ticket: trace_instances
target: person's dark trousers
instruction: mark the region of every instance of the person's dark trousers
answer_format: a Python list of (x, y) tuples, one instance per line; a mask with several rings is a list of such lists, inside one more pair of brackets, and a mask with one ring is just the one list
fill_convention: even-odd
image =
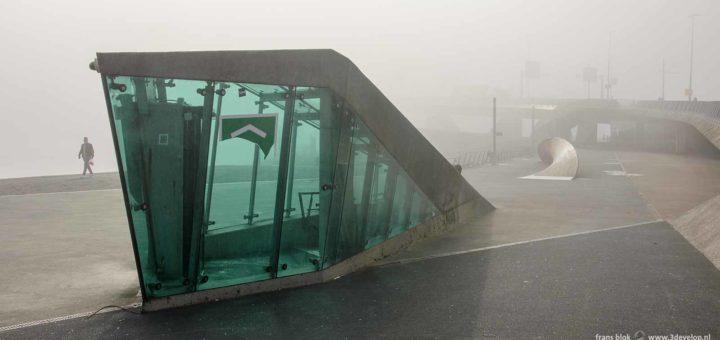
[(92, 175), (93, 173), (89, 163), (91, 161), (88, 159), (89, 160), (84, 160), (83, 159), (84, 163), (83, 175), (85, 175), (88, 170)]

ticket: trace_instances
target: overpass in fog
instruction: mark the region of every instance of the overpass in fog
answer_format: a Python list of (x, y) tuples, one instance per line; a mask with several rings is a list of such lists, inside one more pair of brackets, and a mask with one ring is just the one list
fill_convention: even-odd
[[(562, 137), (581, 147), (630, 149), (681, 154), (702, 154), (711, 156), (718, 153), (720, 134), (716, 128), (720, 115), (720, 102), (575, 100), (536, 99), (512, 100), (501, 102), (498, 108), (497, 147), (500, 160), (518, 156), (536, 154), (535, 146), (544, 139), (552, 137)], [(443, 151), (451, 161), (467, 167), (491, 163), (492, 133), (467, 136), (463, 139), (461, 148), (446, 147)], [(437, 138), (441, 146), (445, 142), (441, 138)], [(431, 140), (435, 141), (431, 132)]]

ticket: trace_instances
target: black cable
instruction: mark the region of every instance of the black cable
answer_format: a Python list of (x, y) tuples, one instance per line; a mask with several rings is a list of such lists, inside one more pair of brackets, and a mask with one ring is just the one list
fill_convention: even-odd
[(114, 308), (118, 309), (134, 314), (141, 314), (141, 312), (131, 309), (120, 306), (114, 305), (108, 305), (100, 308), (91, 314), (86, 317), (86, 319), (88, 319), (94, 316), (100, 312), (101, 311), (108, 308)]

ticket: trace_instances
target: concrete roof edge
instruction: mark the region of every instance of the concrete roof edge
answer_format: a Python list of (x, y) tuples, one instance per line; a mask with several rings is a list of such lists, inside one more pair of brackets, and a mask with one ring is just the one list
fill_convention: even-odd
[(97, 71), (106, 75), (138, 76), (164, 78), (202, 80), (322, 87), (329, 88), (347, 101), (355, 112), (373, 132), (378, 139), (426, 195), (443, 211), (451, 209), (458, 203), (482, 197), (454, 168), (360, 69), (348, 58), (333, 49), (307, 49), (299, 50), (215, 51), (139, 52), (97, 52)]

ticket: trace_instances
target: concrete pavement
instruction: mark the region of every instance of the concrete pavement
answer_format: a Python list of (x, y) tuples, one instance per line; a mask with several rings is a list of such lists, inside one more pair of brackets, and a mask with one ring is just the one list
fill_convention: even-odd
[[(436, 238), (425, 240), (371, 268), (326, 284), (139, 316), (121, 312), (102, 313), (89, 319), (76, 319), (1, 332), (0, 338), (136, 337), (145, 338), (245, 337), (350, 338), (387, 337), (580, 337), (638, 331), (717, 334), (720, 323), (720, 272), (666, 223), (654, 223), (661, 215), (636, 180), (668, 181), (667, 172), (631, 168), (641, 176), (627, 177), (621, 155), (609, 151), (579, 150), (581, 176), (573, 181), (550, 181), (518, 179), (544, 167), (537, 159), (517, 159), (501, 166), (463, 170), (463, 175), (499, 208), (490, 215)], [(88, 311), (104, 305), (132, 303), (137, 282), (120, 192), (104, 191), (0, 197), (1, 228), (6, 231), (0, 254), (9, 267), (0, 269), (9, 280), (0, 287), (0, 301), (11, 303), (0, 307), (0, 326)], [(708, 183), (720, 183), (720, 172), (702, 171)]]

